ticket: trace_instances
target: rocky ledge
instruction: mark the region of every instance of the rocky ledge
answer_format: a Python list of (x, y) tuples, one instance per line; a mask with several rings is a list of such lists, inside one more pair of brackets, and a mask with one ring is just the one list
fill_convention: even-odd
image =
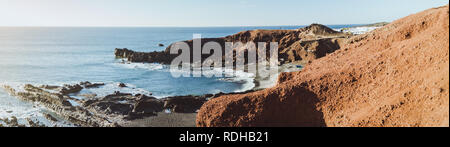
[[(198, 110), (207, 100), (227, 94), (222, 93), (197, 96), (177, 96), (158, 99), (154, 97), (141, 94), (134, 95), (127, 93), (113, 92), (115, 93), (102, 97), (96, 97), (96, 93), (92, 96), (88, 95), (78, 94), (85, 88), (97, 88), (105, 84), (99, 83), (81, 82), (80, 84), (59, 86), (52, 86), (46, 85), (38, 86), (34, 86), (30, 84), (25, 85), (21, 91), (17, 91), (9, 86), (2, 87), (12, 95), (25, 101), (34, 102), (44, 106), (53, 111), (62, 118), (78, 126), (89, 127), (119, 127), (128, 121), (157, 116), (160, 112), (181, 113), (196, 113)], [(7, 120), (1, 120), (11, 126), (22, 126), (17, 123), (16, 119), (12, 118)], [(29, 126), (39, 126), (39, 124), (31, 121)], [(74, 98), (77, 96), (85, 97), (83, 98)], [(47, 116), (50, 119), (55, 117)]]

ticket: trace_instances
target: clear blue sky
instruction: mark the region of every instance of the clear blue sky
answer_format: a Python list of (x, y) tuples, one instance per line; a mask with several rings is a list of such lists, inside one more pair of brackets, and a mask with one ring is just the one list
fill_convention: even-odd
[(259, 26), (282, 25), (305, 25), (313, 23), (330, 24), (364, 24), (385, 21), (390, 21), (430, 8), (448, 4), (448, 0), (219, 0), (100, 0), (0, 0), (0, 26)]

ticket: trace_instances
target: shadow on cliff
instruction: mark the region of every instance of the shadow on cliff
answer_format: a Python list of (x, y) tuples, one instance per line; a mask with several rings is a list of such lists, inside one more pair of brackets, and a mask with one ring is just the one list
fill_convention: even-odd
[(316, 105), (319, 101), (316, 94), (311, 92), (303, 87), (296, 87), (289, 89), (286, 87), (284, 87), (279, 89), (275, 92), (268, 95), (264, 102), (263, 109), (259, 122), (256, 122), (257, 126), (282, 127), (325, 127), (326, 125), (324, 119), (323, 113), (316, 109)]
[(211, 120), (207, 123), (200, 121), (198, 126), (228, 126), (251, 127), (325, 127), (326, 125), (324, 120), (323, 113), (316, 109), (316, 105), (319, 101), (317, 95), (302, 87), (298, 86), (291, 87), (283, 86), (276, 89), (265, 91), (260, 91), (265, 94), (253, 94), (236, 99), (233, 101), (229, 101), (227, 105), (227, 109), (221, 113), (220, 118)]

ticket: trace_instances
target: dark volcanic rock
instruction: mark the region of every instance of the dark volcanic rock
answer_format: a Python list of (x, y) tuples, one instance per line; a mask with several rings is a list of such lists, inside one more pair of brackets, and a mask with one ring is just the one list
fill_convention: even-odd
[(154, 97), (149, 96), (142, 94), (136, 94), (135, 96), (137, 101), (142, 101), (151, 99), (152, 100), (157, 99)]
[(60, 94), (65, 95), (71, 94), (73, 93), (77, 93), (79, 92), (84, 88), (78, 84), (74, 84), (76, 85), (64, 85), (60, 90)]
[(163, 102), (159, 100), (155, 99), (144, 99), (146, 100), (142, 100), (138, 101), (134, 107), (133, 112), (140, 113), (145, 113), (162, 112), (163, 110)]
[(127, 87), (126, 84), (122, 83), (119, 83), (118, 86), (122, 88)]
[(102, 100), (113, 101), (122, 101), (127, 99), (125, 98), (129, 98), (132, 97), (132, 94), (126, 93), (122, 93), (118, 91), (115, 91), (114, 94), (108, 95), (103, 98), (102, 99)]
[(97, 109), (103, 111), (107, 114), (113, 114), (126, 115), (130, 113), (133, 109), (133, 106), (130, 104), (124, 104), (119, 102), (105, 101), (107, 102), (100, 101), (102, 102), (98, 102), (91, 105), (92, 106)]
[(138, 101), (134, 106), (133, 110), (126, 119), (138, 119), (144, 117), (153, 116), (157, 115), (157, 112), (162, 112), (163, 110), (163, 102), (157, 99), (150, 99), (146, 98)]
[(138, 62), (155, 63), (170, 64), (172, 60), (173, 59), (179, 55), (172, 55), (168, 53), (164, 52), (152, 52), (148, 53), (142, 52), (137, 52), (124, 48), (126, 49), (122, 49), (116, 48), (115, 50), (115, 54), (116, 58), (126, 58), (131, 62)]
[(208, 99), (204, 96), (179, 96), (177, 97), (171, 97), (164, 99), (165, 103), (164, 104), (164, 108), (166, 109), (170, 109), (173, 111), (171, 112), (182, 113), (195, 113), (207, 100)]
[(43, 85), (38, 88), (41, 88), (49, 90), (56, 90), (62, 87), (58, 86), (54, 86), (48, 85)]
[(80, 85), (85, 87), (86, 88), (97, 88), (101, 86), (102, 86), (106, 85), (103, 83), (92, 83), (87, 81), (85, 82), (81, 82)]

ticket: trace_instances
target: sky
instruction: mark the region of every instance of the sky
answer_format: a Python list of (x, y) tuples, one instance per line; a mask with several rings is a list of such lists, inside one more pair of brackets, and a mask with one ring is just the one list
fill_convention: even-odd
[(442, 6), (448, 4), (448, 0), (219, 0), (100, 0), (0, 0), (0, 26), (181, 26), (269, 26), (292, 25), (306, 25), (314, 23), (329, 24), (366, 24), (380, 22), (389, 22), (405, 16), (425, 10), (434, 7)]

